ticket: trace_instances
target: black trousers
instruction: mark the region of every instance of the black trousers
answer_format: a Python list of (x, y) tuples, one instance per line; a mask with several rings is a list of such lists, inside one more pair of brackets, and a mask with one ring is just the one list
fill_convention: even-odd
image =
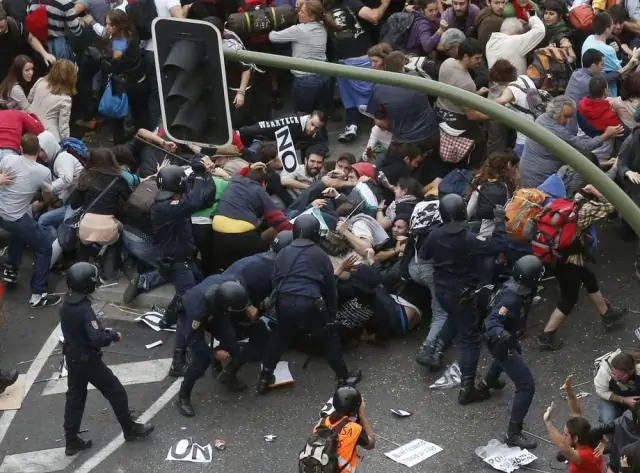
[(94, 356), (85, 361), (79, 354), (65, 354), (68, 372), (68, 389), (66, 395), (64, 422), (65, 436), (70, 437), (77, 435), (80, 429), (87, 398), (87, 389), (89, 382), (104, 396), (111, 405), (119, 422), (125, 431), (130, 428), (131, 422), (127, 393), (119, 380), (103, 361), (101, 356)]

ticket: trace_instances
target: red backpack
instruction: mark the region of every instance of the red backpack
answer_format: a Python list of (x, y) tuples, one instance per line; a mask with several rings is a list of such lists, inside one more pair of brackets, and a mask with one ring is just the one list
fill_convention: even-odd
[(534, 238), (531, 242), (533, 255), (537, 256), (544, 264), (549, 263), (556, 259), (567, 255), (567, 251), (576, 243), (579, 234), (578, 217), (578, 208), (573, 200), (558, 198), (545, 205), (542, 211), (535, 220), (536, 230)]
[(48, 12), (45, 4), (42, 4), (40, 0), (38, 0), (37, 3), (38, 7), (26, 15), (25, 20), (25, 26), (28, 32), (31, 34), (42, 43), (45, 44), (48, 40), (49, 33), (48, 22)]

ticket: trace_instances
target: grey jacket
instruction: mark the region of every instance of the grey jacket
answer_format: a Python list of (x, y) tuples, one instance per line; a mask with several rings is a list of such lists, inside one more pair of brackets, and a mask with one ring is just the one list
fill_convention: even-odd
[[(527, 139), (520, 162), (520, 174), (521, 186), (529, 188), (534, 188), (540, 185), (551, 175), (555, 173), (565, 164), (549, 150), (531, 139)], [(586, 136), (579, 137), (573, 134), (565, 127), (559, 124), (546, 113), (537, 118), (535, 123), (545, 128), (575, 148), (582, 151), (590, 151), (598, 147), (601, 143), (599, 136), (591, 138)]]

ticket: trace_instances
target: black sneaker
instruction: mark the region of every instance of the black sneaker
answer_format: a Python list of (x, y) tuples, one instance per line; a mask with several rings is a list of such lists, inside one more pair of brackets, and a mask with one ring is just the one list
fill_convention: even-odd
[(57, 295), (45, 293), (39, 296), (32, 295), (32, 299), (30, 300), (29, 305), (32, 308), (40, 308), (53, 306), (57, 305), (62, 301), (62, 297)]
[(8, 267), (4, 267), (2, 274), (3, 281), (10, 284), (14, 284), (16, 283), (18, 278), (17, 273), (16, 271)]
[(618, 320), (627, 314), (628, 310), (625, 308), (616, 308), (607, 303), (608, 310), (604, 315), (600, 316), (605, 330), (608, 331), (614, 329)]
[(561, 339), (556, 339), (554, 334), (547, 333), (543, 333), (535, 337), (536, 342), (540, 350), (545, 351), (555, 351), (559, 350), (562, 346), (564, 341)]

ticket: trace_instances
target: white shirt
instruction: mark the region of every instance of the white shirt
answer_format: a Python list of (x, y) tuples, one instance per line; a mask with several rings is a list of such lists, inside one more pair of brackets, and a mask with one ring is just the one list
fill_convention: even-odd
[[(157, 18), (168, 17), (172, 17), (170, 9), (174, 7), (181, 7), (181, 3), (180, 0), (154, 0), (157, 12)], [(145, 51), (154, 51), (154, 47), (153, 40), (148, 40), (144, 48)]]
[[(514, 97), (514, 102), (518, 107), (529, 110), (526, 91), (527, 87), (536, 89), (535, 85), (531, 79), (525, 75), (521, 75), (514, 83), (518, 85), (510, 85), (508, 86)], [(526, 113), (514, 108), (510, 109), (519, 114), (524, 118), (532, 122), (535, 120), (532, 114)], [(527, 138), (523, 133), (517, 131), (516, 144), (524, 144)]]
[(504, 59), (509, 61), (517, 70), (518, 75), (524, 74), (527, 68), (526, 55), (533, 50), (544, 39), (545, 33), (545, 26), (541, 19), (534, 15), (530, 17), (529, 22), (530, 30), (525, 33), (517, 35), (510, 35), (499, 32), (492, 33), (486, 46), (486, 55), (488, 66), (490, 69), (498, 59)]

